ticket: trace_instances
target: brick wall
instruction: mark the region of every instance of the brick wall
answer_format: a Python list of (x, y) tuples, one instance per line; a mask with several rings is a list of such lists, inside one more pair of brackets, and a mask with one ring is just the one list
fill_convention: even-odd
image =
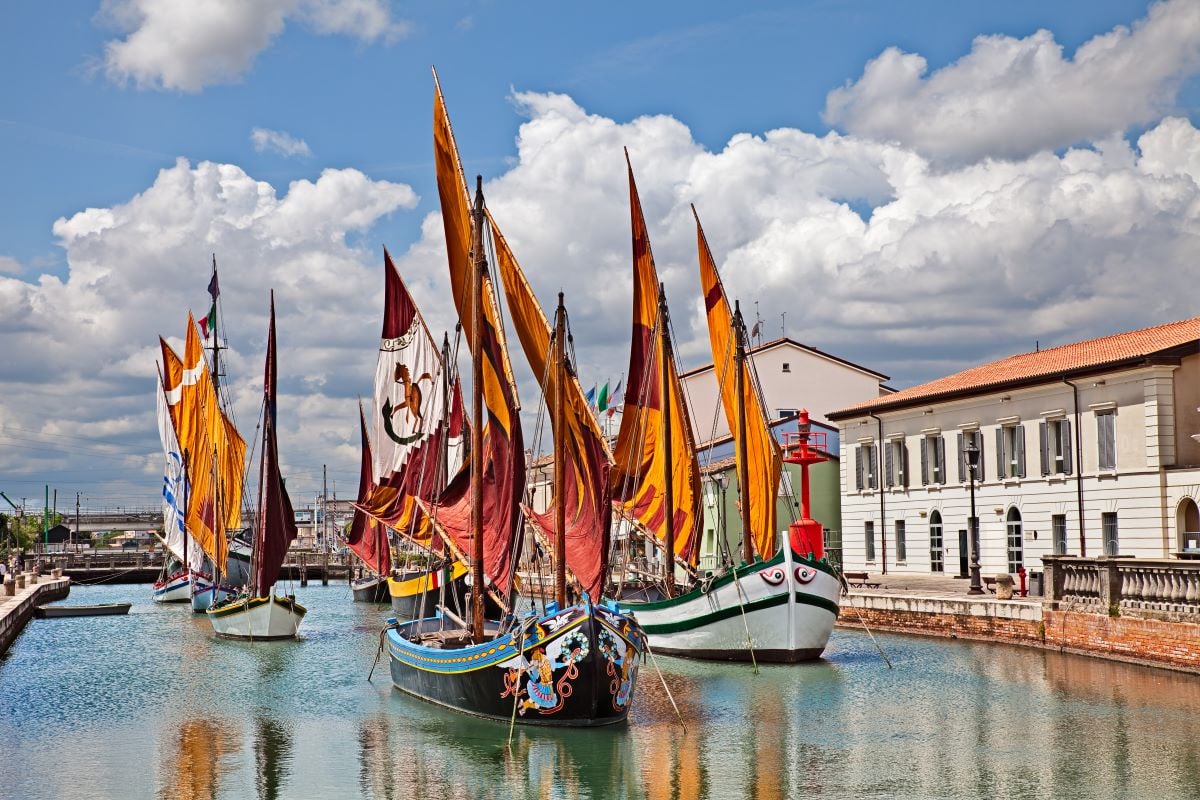
[(861, 629), (863, 620), (872, 630), (1008, 643), (1073, 652), (1130, 662), (1200, 673), (1200, 624), (1172, 622), (1123, 616), (1114, 618), (1104, 615), (1065, 611), (1042, 610), (1039, 619), (1001, 617), (994, 614), (974, 614), (844, 605), (837, 624), (842, 628)]

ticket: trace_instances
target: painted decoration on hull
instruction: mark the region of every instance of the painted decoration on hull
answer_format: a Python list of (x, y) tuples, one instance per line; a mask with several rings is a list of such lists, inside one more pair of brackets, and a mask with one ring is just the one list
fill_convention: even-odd
[(597, 636), (599, 650), (606, 660), (606, 672), (612, 679), (609, 689), (612, 696), (612, 704), (614, 711), (623, 711), (628, 704), (636, 678), (637, 668), (636, 653), (631, 654), (625, 642), (607, 629), (602, 627)]
[[(577, 629), (553, 641), (544, 648), (535, 648), (529, 659), (518, 659), (525, 662), (524, 666), (509, 667), (504, 681), (505, 687), (500, 698), (515, 696), (518, 715), (525, 716), (527, 711), (536, 709), (540, 714), (549, 715), (561, 710), (565, 702), (573, 693), (572, 683), (579, 675), (578, 663), (588, 656), (590, 650), (587, 638), (582, 630)], [(554, 674), (557, 669), (562, 669), (562, 674), (556, 679)], [(526, 676), (522, 687), (522, 672)]]

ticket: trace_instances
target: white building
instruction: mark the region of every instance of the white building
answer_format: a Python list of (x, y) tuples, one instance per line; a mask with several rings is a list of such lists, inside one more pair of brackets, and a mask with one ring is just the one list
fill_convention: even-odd
[(883, 572), (962, 574), (965, 570), (971, 481), (963, 449), (972, 440), (980, 450), (974, 493), (980, 536), (980, 567), (983, 575), (1041, 569), (1040, 556), (1055, 553), (1149, 557), (1200, 556), (1200, 317), (1175, 323), (1011, 357), (828, 414), (840, 429), (843, 545), (846, 568)]

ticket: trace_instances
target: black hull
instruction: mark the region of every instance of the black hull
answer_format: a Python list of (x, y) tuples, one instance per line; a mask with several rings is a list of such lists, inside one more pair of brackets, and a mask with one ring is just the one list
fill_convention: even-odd
[[(407, 662), (420, 661), (425, 647), (403, 647), (406, 658), (400, 658), (390, 631), (391, 677), (396, 688), (423, 700), (471, 715), (507, 723), (514, 719), (519, 724), (567, 727), (593, 727), (625, 723), (632, 702), (638, 664), (644, 639), (635, 622), (620, 633), (578, 607), (573, 608), (583, 619), (576, 624), (574, 617), (556, 633), (547, 633), (545, 626), (527, 627), (524, 639), (519, 632), (496, 639), (481, 648), (446, 648), (440, 652), (451, 660), (486, 664), (476, 668), (426, 669)], [(439, 620), (426, 620), (401, 627), (435, 626)], [(610, 613), (609, 619), (630, 619)], [(618, 642), (619, 651), (614, 659), (614, 643)], [(519, 649), (525, 658), (516, 657)], [(540, 622), (554, 618), (553, 613)]]
[[(394, 616), (398, 619), (407, 620), (421, 619), (434, 615), (439, 604), (442, 600), (442, 589), (438, 587), (429, 589), (424, 592), (403, 596), (389, 595)], [(452, 610), (465, 609), (466, 581), (465, 576), (446, 584), (444, 604)], [(383, 588), (385, 600), (389, 599), (388, 587), (385, 580)]]
[(357, 602), (370, 603), (389, 603), (389, 593), (386, 576), (359, 583), (352, 586), (353, 600)]

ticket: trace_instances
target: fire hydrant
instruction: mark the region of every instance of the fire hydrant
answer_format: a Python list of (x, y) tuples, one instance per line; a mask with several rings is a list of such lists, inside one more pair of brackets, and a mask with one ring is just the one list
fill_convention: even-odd
[(1028, 595), (1026, 570), (1022, 564), (1017, 571), (1019, 578), (1019, 593), (1021, 597), (1027, 597)]

